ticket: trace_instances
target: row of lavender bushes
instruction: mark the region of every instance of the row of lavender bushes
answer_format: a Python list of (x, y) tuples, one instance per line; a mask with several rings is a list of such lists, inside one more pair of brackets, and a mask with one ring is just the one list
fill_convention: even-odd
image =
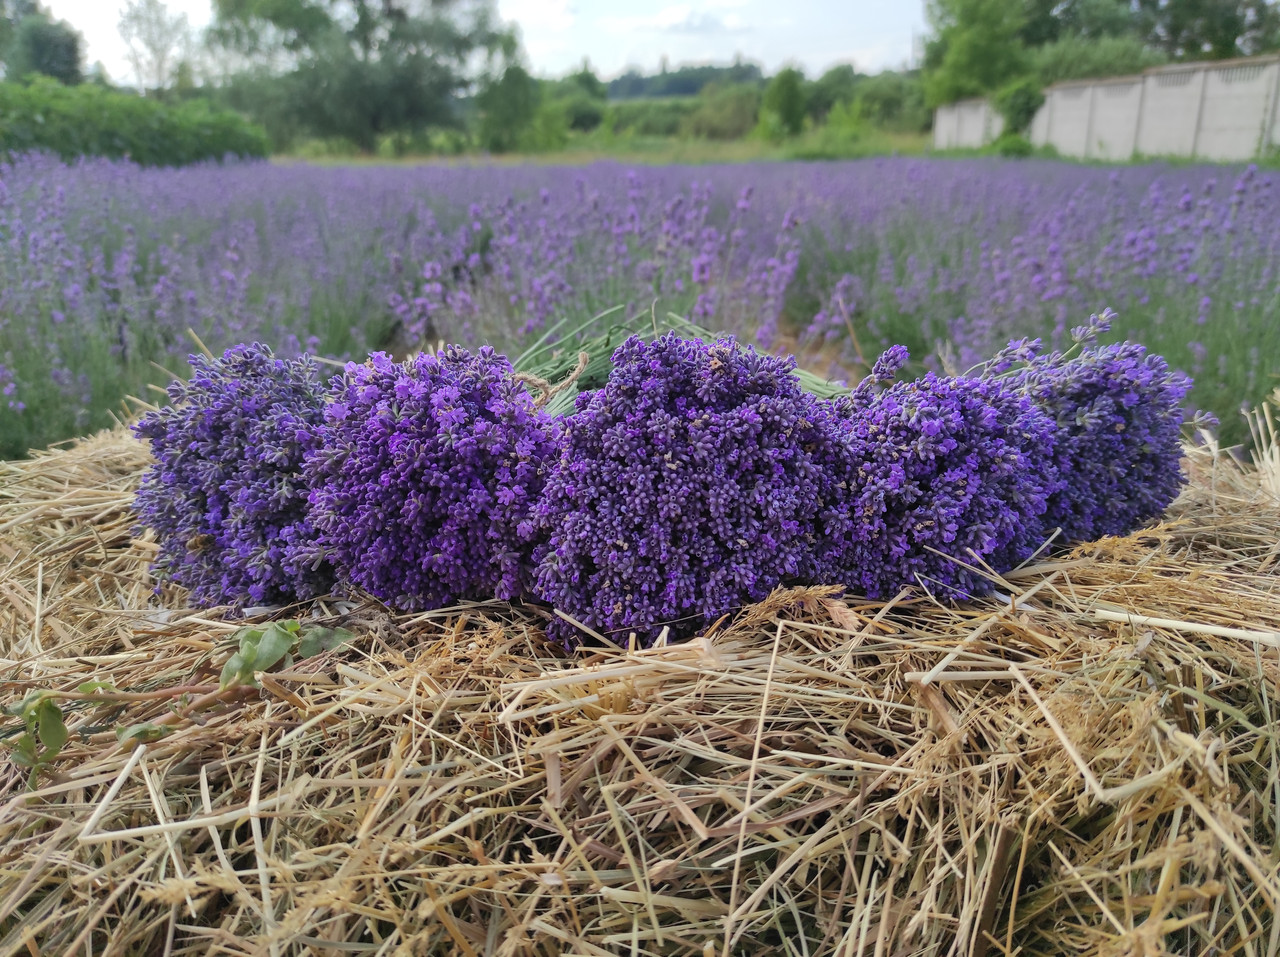
[(547, 631), (571, 647), (591, 634), (617, 641), (686, 637), (785, 584), (833, 584), (873, 598), (889, 598), (904, 588), (955, 599), (979, 595), (1058, 536), (1063, 543), (1128, 532), (1160, 514), (1180, 489), (1182, 403), (1191, 382), (1137, 344), (1097, 345), (1109, 314), (1074, 332), (1078, 345), (1065, 354), (1025, 340), (1012, 343), (973, 374), (896, 381), (909, 356), (901, 345), (888, 350), (856, 388), (824, 399), (802, 390), (793, 359), (767, 355), (725, 339), (632, 336), (618, 348), (604, 386), (579, 393), (573, 411), (554, 417), (536, 403), (504, 357), (487, 345), (474, 354), (455, 345), (398, 363), (378, 352), (327, 383), (311, 359), (280, 360), (260, 345), (234, 347), (220, 359), (192, 356), (193, 377), (170, 386), (171, 405), (147, 414), (135, 429), (156, 456), (137, 495), (136, 511), (158, 540), (157, 578), (185, 586), (197, 604), (238, 606), (299, 602), (327, 593), (368, 594), (404, 611), (444, 607), (461, 600), (532, 599), (558, 610)]
[(153, 170), (101, 159), (68, 165), (46, 156), (29, 156), (0, 167), (0, 455), (9, 456), (107, 424), (127, 394), (145, 395), (191, 347), (190, 329), (215, 352), (249, 338), (269, 343), (284, 357), (311, 351), (342, 358), (440, 340), (508, 349), (550, 323), (624, 303), (631, 311), (672, 311), (770, 347), (817, 351), (843, 375), (866, 373), (865, 357), (901, 342), (928, 368), (964, 368), (1014, 336), (1042, 336), (1051, 346), (1064, 344), (1069, 318), (1113, 305), (1121, 317), (1115, 336), (1139, 339), (1197, 378), (1192, 404), (1218, 412), (1227, 438), (1240, 437), (1238, 406), (1261, 399), (1273, 387), (1280, 353), (1280, 200), (1273, 174), (1248, 168), (1135, 166), (1112, 170), (1054, 163), (887, 158), (850, 163), (681, 168), (407, 167), (324, 168), (259, 164)]

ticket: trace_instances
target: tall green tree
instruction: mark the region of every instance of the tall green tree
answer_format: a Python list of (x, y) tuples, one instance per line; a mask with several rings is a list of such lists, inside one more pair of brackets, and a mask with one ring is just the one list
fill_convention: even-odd
[(65, 21), (54, 21), (37, 8), (37, 12), (26, 15), (18, 22), (11, 39), (5, 62), (6, 77), (10, 79), (22, 79), (38, 74), (50, 77), (68, 85), (79, 84), (83, 77), (83, 44), (79, 33)]
[(496, 78), (486, 83), (476, 97), (476, 103), (480, 110), (478, 137), (483, 148), (496, 153), (510, 152), (516, 149), (534, 121), (541, 103), (540, 83), (518, 64), (511, 64)]
[(134, 70), (140, 91), (166, 89), (174, 82), (182, 56), (191, 39), (189, 22), (185, 14), (171, 14), (163, 0), (129, 0), (118, 21), (118, 30), (128, 49), (128, 58)]
[(931, 106), (992, 92), (1027, 72), (1029, 65), (1027, 49), (1020, 34), (1027, 20), (1023, 0), (929, 0), (927, 10), (934, 32), (926, 47), (925, 74), (925, 93)]
[(804, 75), (797, 69), (789, 67), (783, 69), (771, 79), (764, 92), (761, 103), (761, 108), (772, 115), (785, 133), (794, 136), (802, 130), (806, 111)]
[(282, 90), (264, 99), (279, 106), (282, 99), (301, 127), (315, 136), (344, 138), (371, 151), (384, 134), (416, 132), (430, 126), (457, 125), (457, 98), (473, 89), (477, 60), (509, 59), (515, 52), (515, 39), (497, 20), (492, 0), (215, 0), (214, 40), (258, 65), (257, 86), (266, 82), (266, 74), (273, 73)]
[(1175, 59), (1228, 58), (1266, 52), (1280, 47), (1280, 10), (1274, 0), (1134, 0), (1139, 27), (1146, 41)]
[(904, 72), (884, 71), (876, 75), (864, 78), (859, 84), (855, 101), (859, 116), (876, 127), (889, 130), (917, 132), (927, 130), (931, 119), (931, 112), (926, 108), (922, 81), (917, 71)]
[(1031, 51), (1033, 74), (1044, 87), (1063, 81), (1102, 77), (1112, 77), (1138, 73), (1148, 68), (1166, 64), (1170, 59), (1163, 51), (1149, 46), (1136, 34), (1092, 38), (1079, 35), (1069, 35)]
[(591, 67), (589, 61), (584, 60), (579, 70), (568, 75), (563, 82), (576, 86), (590, 98), (605, 101), (608, 95), (608, 89), (604, 82), (600, 80)]
[(6, 62), (19, 23), (26, 17), (43, 13), (36, 0), (0, 0), (0, 62)]
[(1092, 38), (1136, 34), (1139, 29), (1139, 22), (1130, 0), (1023, 0), (1022, 24), (1018, 35), (1029, 48), (1039, 47), (1070, 36), (1080, 36)]
[(569, 129), (587, 133), (600, 126), (604, 118), (607, 104), (607, 87), (596, 75), (585, 59), (580, 69), (561, 80), (543, 84), (543, 99), (562, 111)]
[(829, 69), (807, 87), (806, 104), (808, 114), (817, 121), (823, 121), (837, 103), (850, 103), (854, 98), (859, 82), (866, 78), (857, 73), (852, 64), (841, 64)]

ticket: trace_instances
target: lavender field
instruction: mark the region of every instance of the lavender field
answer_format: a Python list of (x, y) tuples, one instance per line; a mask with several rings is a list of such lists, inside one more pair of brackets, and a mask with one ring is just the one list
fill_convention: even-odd
[(855, 377), (882, 346), (904, 342), (923, 365), (967, 367), (1012, 337), (1040, 336), (1058, 345), (1091, 313), (1108, 306), (1121, 314), (1112, 338), (1136, 338), (1197, 378), (1191, 404), (1217, 412), (1228, 440), (1242, 438), (1238, 409), (1267, 395), (1280, 372), (1280, 198), (1273, 172), (1242, 169), (1152, 166), (1105, 169), (1053, 163), (886, 158), (843, 164), (781, 164), (714, 167), (320, 167), (255, 164), (163, 170), (98, 160), (67, 166), (44, 156), (0, 166), (0, 456), (7, 457), (110, 423), (125, 401), (184, 368), (193, 330), (213, 351), (242, 340), (261, 340), (286, 355), (312, 350), (338, 358), (444, 340), (513, 348), (568, 318), (568, 326), (618, 304), (635, 313), (679, 313), (777, 349), (799, 349), (815, 371)]

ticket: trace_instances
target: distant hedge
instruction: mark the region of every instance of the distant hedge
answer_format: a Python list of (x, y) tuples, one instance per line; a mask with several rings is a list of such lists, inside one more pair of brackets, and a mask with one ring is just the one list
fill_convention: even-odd
[(81, 156), (124, 157), (144, 166), (178, 166), (233, 155), (240, 157), (264, 157), (269, 153), (266, 132), (231, 112), (214, 109), (201, 100), (172, 105), (90, 84), (67, 86), (40, 77), (30, 84), (0, 83), (0, 154), (46, 149), (68, 160)]
[(697, 110), (701, 102), (696, 96), (683, 98), (639, 99), (608, 103), (602, 123), (611, 132), (622, 135), (657, 136), (675, 136), (680, 133), (682, 124), (688, 116)]

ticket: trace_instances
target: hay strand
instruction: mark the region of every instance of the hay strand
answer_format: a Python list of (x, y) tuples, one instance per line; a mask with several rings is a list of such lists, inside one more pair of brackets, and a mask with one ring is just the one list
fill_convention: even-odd
[[(133, 536), (129, 504), (147, 456), (139, 444), (117, 431), (0, 467), (0, 681), (11, 713), (37, 694), (58, 707), (69, 736), (35, 771), (6, 760), (0, 777), (0, 954), (379, 954), (984, 955), (1276, 953), (1280, 881), (1274, 861), (1280, 804), (1280, 508), (1268, 445), (1249, 469), (1209, 446), (1187, 450), (1194, 481), (1164, 523), (1129, 537), (1095, 542), (1004, 575), (1005, 594), (953, 607), (906, 592), (882, 603), (839, 597), (832, 588), (786, 589), (692, 642), (641, 649), (606, 646), (569, 657), (542, 638), (543, 611), (491, 602), (396, 617), (374, 603), (328, 602), (258, 614), (350, 629), (355, 641), (260, 676), (260, 687), (217, 686), (242, 622), (187, 608), (179, 589), (156, 589), (147, 571), (155, 546)], [(25, 729), (20, 713), (6, 714), (0, 733), (15, 755)]]

